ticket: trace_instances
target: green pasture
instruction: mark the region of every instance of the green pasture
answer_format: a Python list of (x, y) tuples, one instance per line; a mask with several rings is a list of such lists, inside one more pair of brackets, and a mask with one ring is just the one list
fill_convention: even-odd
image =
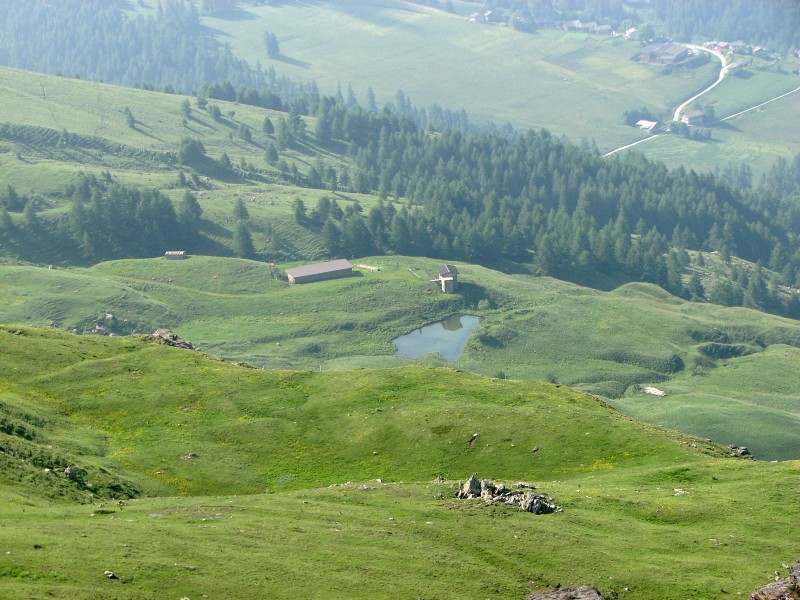
[[(367, 90), (371, 86), (380, 105), (392, 101), (400, 88), (416, 106), (425, 107), (435, 103), (455, 110), (463, 108), (477, 121), (510, 122), (520, 128), (547, 128), (576, 142), (595, 140), (599, 148), (611, 149), (629, 141), (629, 133), (622, 124), (624, 110), (645, 106), (656, 112), (670, 113), (679, 102), (692, 95), (715, 77), (716, 67), (712, 64), (679, 76), (662, 75), (659, 69), (638, 64), (630, 60), (640, 47), (637, 42), (545, 29), (534, 35), (519, 33), (510, 28), (469, 23), (465, 15), (457, 16), (408, 2), (367, 1), (243, 7), (240, 19), (203, 18), (206, 25), (224, 33), (235, 53), (253, 64), (257, 62), (293, 79), (316, 80), (323, 94), (334, 94), (340, 83), (345, 94), (350, 83), (360, 103), (366, 104)], [(277, 32), (283, 58), (267, 59), (263, 43), (263, 31)]]
[[(685, 167), (701, 172), (732, 164), (746, 163), (752, 168), (755, 183), (759, 175), (766, 172), (779, 157), (789, 160), (800, 152), (800, 139), (787, 124), (800, 117), (800, 91), (728, 120), (717, 122), (711, 125), (712, 137), (710, 141), (695, 141), (672, 135), (660, 136), (631, 150), (646, 154), (649, 158), (663, 162), (670, 168)], [(717, 118), (721, 119), (752, 107), (800, 87), (800, 76), (755, 71), (745, 79), (737, 75), (727, 77), (724, 82), (703, 99), (703, 104), (707, 103), (714, 107)]]
[[(265, 371), (223, 363), (200, 354), (134, 338), (89, 337), (17, 326), (0, 327), (0, 440), (8, 450), (0, 460), (1, 594), (8, 597), (331, 597), (450, 596), (453, 589), (470, 596), (516, 599), (537, 588), (591, 582), (605, 594), (635, 598), (736, 598), (771, 580), (800, 550), (790, 532), (800, 513), (797, 461), (774, 464), (726, 458), (724, 448), (690, 436), (632, 421), (590, 396), (551, 384), (493, 379), (452, 370), (419, 367), (315, 373)], [(454, 499), (455, 484), (473, 473), (504, 482), (528, 481), (555, 500), (562, 512), (536, 516), (500, 505)], [(79, 474), (72, 481), (62, 474), (67, 464)], [(113, 500), (133, 496), (122, 506)]]
[[(456, 368), (495, 377), (558, 382), (611, 399), (628, 414), (726, 443), (749, 446), (758, 457), (796, 458), (798, 438), (794, 424), (800, 416), (795, 348), (800, 347), (800, 329), (796, 322), (746, 309), (682, 301), (648, 284), (628, 284), (607, 293), (547, 278), (507, 274), (474, 265), (460, 264), (460, 292), (444, 296), (431, 281), (437, 261), (397, 256), (360, 258), (353, 262), (382, 268), (378, 273), (361, 268), (353, 278), (293, 286), (284, 279), (285, 264), (273, 265), (237, 259), (192, 256), (183, 262), (158, 259), (104, 262), (89, 269), (51, 269), (17, 266), (0, 267), (0, 286), (3, 296), (0, 321), (104, 333), (148, 332), (167, 326), (209, 354), (259, 367), (324, 371), (399, 366), (414, 364)], [(484, 318), (460, 358), (451, 362), (434, 353), (415, 360), (394, 356), (393, 338), (455, 313), (473, 314)], [(778, 406), (772, 393), (753, 394), (729, 366), (753, 364), (753, 360), (780, 370), (780, 378), (769, 369), (755, 368), (747, 372), (755, 387), (769, 389), (775, 379), (787, 388)], [(705, 345), (722, 342), (724, 348), (748, 348), (751, 354), (723, 360), (708, 356)], [(655, 400), (639, 391), (647, 384), (669, 389), (667, 400)], [(701, 418), (691, 419), (686, 407), (712, 403)], [(739, 423), (760, 423), (743, 429)]]
[[(770, 580), (800, 549), (789, 535), (798, 516), (796, 484), (797, 465), (751, 465), (717, 461), (688, 466), (683, 464), (616, 474), (600, 473), (558, 481), (537, 481), (542, 490), (562, 503), (565, 512), (537, 517), (500, 506), (452, 499), (452, 483), (389, 484), (366, 481), (336, 487), (262, 495), (132, 500), (122, 510), (113, 505), (68, 507), (12, 506), (0, 517), (10, 553), (2, 558), (3, 589), (16, 597), (177, 597), (276, 598), (317, 597), (388, 598), (400, 594), (418, 597), (448, 598), (456, 588), (461, 596), (518, 599), (535, 589), (591, 581), (605, 594), (635, 599), (680, 598), (714, 599), (743, 597)], [(109, 580), (102, 573), (111, 570), (119, 579)], [(675, 488), (686, 488), (687, 494), (675, 497)]]
[[(800, 78), (797, 74), (786, 72), (779, 73), (774, 71), (747, 68), (742, 71), (726, 77), (722, 84), (702, 98), (701, 104), (713, 106), (716, 117), (720, 119), (744, 110), (776, 97), (787, 93), (800, 87)], [(780, 111), (795, 109), (800, 101), (797, 97), (787, 97), (785, 104), (781, 106)], [(795, 70), (800, 67), (800, 60), (795, 66)]]
[[(221, 101), (209, 101), (221, 107), (222, 119), (218, 122), (197, 107), (194, 98), (33, 73), (0, 67), (0, 90), (3, 100), (0, 122), (27, 128), (31, 141), (2, 140), (5, 151), (0, 157), (0, 173), (6, 182), (21, 186), (21, 191), (54, 192), (79, 171), (96, 172), (107, 170), (125, 181), (132, 179), (144, 185), (164, 186), (175, 182), (178, 169), (182, 168), (175, 157), (182, 137), (199, 138), (210, 158), (218, 159), (225, 153), (237, 168), (244, 161), (258, 169), (266, 170), (265, 147), (274, 139), (261, 132), (264, 119), (269, 116), (274, 124), (287, 114), (254, 107)], [(281, 157), (305, 172), (321, 150), (303, 145), (281, 153)], [(84, 135), (84, 145), (74, 146), (40, 141), (48, 132)], [(251, 129), (252, 141), (248, 142), (239, 136), (240, 126)], [(136, 120), (135, 128), (128, 126), (125, 111), (128, 107)], [(184, 117), (182, 105), (187, 98), (191, 104), (191, 116)], [(218, 183), (225, 185), (242, 182), (231, 176)], [(323, 157), (338, 163), (342, 160), (325, 150)], [(110, 147), (92, 147), (95, 137)], [(219, 181), (219, 173), (201, 172)]]
[(635, 392), (612, 402), (622, 411), (639, 420), (673, 427), (686, 432), (712, 438), (720, 443), (745, 445), (753, 449), (762, 460), (778, 459), (794, 454), (800, 443), (800, 414), (797, 393), (798, 378), (796, 372), (800, 357), (798, 348), (776, 345), (758, 353), (724, 361), (716, 367), (687, 377), (677, 377), (662, 386), (668, 396), (660, 398)]

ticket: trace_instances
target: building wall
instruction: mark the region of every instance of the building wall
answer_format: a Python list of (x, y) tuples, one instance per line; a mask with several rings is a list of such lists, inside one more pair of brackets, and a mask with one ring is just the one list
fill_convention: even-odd
[(290, 281), (293, 283), (307, 283), (319, 281), (335, 279), (349, 277), (354, 275), (352, 269), (345, 269), (341, 270), (295, 277), (289, 276)]

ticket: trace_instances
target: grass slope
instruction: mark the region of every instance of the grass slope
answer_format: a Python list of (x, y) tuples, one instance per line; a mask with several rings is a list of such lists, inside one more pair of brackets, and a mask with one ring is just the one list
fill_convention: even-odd
[[(800, 325), (792, 321), (749, 310), (680, 301), (652, 285), (628, 284), (607, 293), (545, 278), (506, 274), (474, 265), (459, 265), (461, 286), (458, 294), (442, 295), (430, 281), (438, 263), (423, 258), (371, 257), (362, 261), (382, 268), (381, 272), (364, 271), (354, 278), (296, 286), (280, 278), (283, 270), (251, 261), (194, 256), (185, 261), (131, 260), (102, 263), (89, 269), (57, 270), (18, 266), (0, 268), (0, 288), (5, 296), (0, 321), (49, 326), (54, 320), (65, 329), (148, 332), (166, 325), (211, 354), (261, 367), (314, 370), (366, 368), (409, 365), (449, 366), (487, 375), (558, 382), (609, 398), (622, 410), (636, 417), (733, 444), (747, 445), (761, 458), (797, 458), (800, 401), (795, 349), (800, 347)], [(451, 363), (433, 353), (415, 361), (394, 356), (393, 338), (459, 311), (484, 318), (460, 359)], [(641, 388), (652, 383), (669, 392), (663, 400), (644, 395)], [(728, 358), (708, 356), (716, 343)]]
[[(605, 593), (632, 598), (725, 598), (747, 593), (800, 552), (790, 532), (800, 513), (797, 462), (773, 464), (722, 458), (720, 447), (673, 432), (632, 422), (588, 396), (554, 385), (495, 380), (449, 370), (422, 368), (313, 373), (260, 371), (214, 361), (199, 354), (129, 338), (80, 337), (54, 331), (4, 327), (0, 329), (2, 416), (37, 415), (40, 429), (70, 433), (47, 439), (55, 454), (94, 438), (104, 443), (91, 452), (71, 454), (77, 468), (96, 460), (146, 495), (121, 508), (98, 497), (91, 506), (43, 499), (33, 483), (24, 488), (7, 474), (26, 461), (5, 452), (6, 465), (0, 473), (0, 525), (4, 530), (0, 580), (4, 597), (354, 597), (452, 597), (453, 590), (470, 597), (518, 598), (534, 588), (592, 581)], [(563, 512), (537, 517), (499, 506), (453, 499), (453, 483), (429, 481), (439, 474), (455, 480), (473, 472), (507, 481), (531, 480), (563, 506)], [(65, 488), (81, 486), (49, 472)], [(108, 580), (103, 571), (112, 569), (119, 579)], [(5, 449), (10, 436), (3, 432), (0, 439)]]

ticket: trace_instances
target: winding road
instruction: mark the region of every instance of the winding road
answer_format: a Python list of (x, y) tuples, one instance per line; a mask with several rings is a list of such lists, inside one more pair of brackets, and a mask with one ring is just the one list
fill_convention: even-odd
[(720, 52), (708, 49), (702, 46), (687, 44), (682, 44), (683, 46), (696, 52), (703, 51), (713, 55), (720, 61), (721, 65), (720, 73), (718, 79), (711, 85), (686, 101), (677, 108), (673, 117), (673, 121), (680, 121), (682, 111), (690, 104), (714, 88), (722, 82), (727, 74), (727, 62), (725, 58)]
[[(710, 54), (717, 58), (721, 63), (721, 67), (719, 77), (714, 83), (680, 105), (675, 111), (673, 117), (673, 121), (680, 121), (681, 114), (687, 106), (698, 99), (721, 83), (727, 74), (727, 62), (725, 57), (720, 52), (696, 45), (690, 44), (680, 44), (683, 46), (695, 52), (705, 52)], [(662, 134), (654, 134), (645, 138), (607, 152), (604, 156), (610, 156), (618, 152), (648, 141), (657, 137)], [(735, 115), (726, 118), (730, 118)]]

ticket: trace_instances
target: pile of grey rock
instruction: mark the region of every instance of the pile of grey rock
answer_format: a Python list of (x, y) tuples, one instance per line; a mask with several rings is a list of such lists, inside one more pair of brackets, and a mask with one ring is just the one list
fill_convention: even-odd
[(750, 600), (791, 600), (796, 598), (800, 598), (800, 560), (788, 568), (788, 578), (782, 579), (758, 589), (750, 595)]
[(547, 514), (562, 510), (547, 495), (534, 493), (535, 486), (524, 482), (517, 483), (509, 487), (502, 483), (498, 483), (488, 480), (480, 480), (474, 475), (461, 485), (456, 493), (456, 497), (464, 499), (480, 498), (488, 504), (497, 503), (504, 503), (535, 514)]
[(604, 598), (595, 587), (587, 585), (577, 585), (574, 586), (558, 588), (550, 590), (540, 590), (532, 593), (526, 596), (525, 600), (604, 600)]
[(730, 451), (730, 455), (734, 457), (753, 459), (752, 455), (748, 448), (744, 446), (729, 445), (727, 446)]
[(149, 336), (152, 339), (166, 345), (187, 349), (196, 350), (196, 348), (192, 343), (182, 339), (175, 333), (168, 329), (163, 328), (161, 329), (157, 329), (154, 333)]

